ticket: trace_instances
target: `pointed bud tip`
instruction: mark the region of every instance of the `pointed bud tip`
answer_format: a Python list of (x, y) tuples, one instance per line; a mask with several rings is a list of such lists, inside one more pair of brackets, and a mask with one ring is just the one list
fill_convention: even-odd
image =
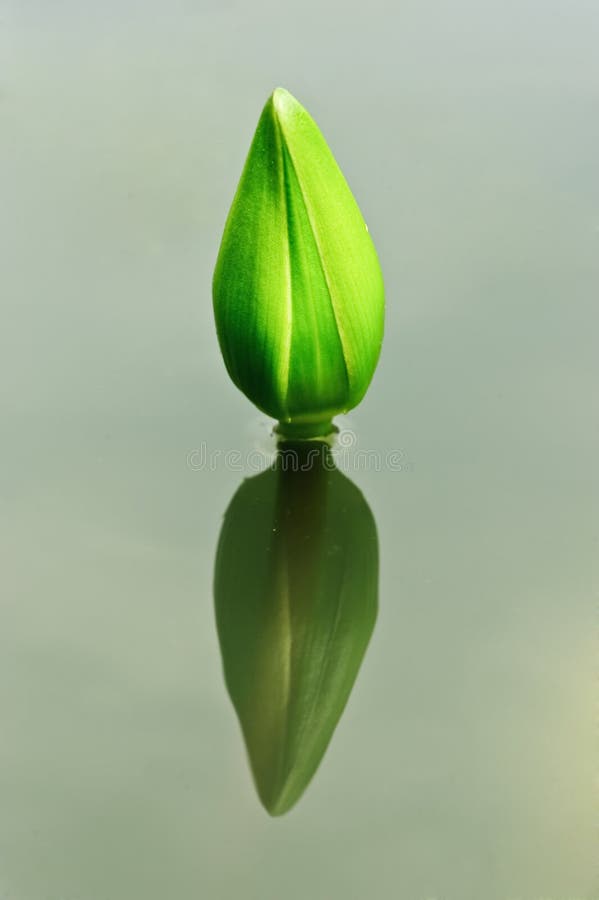
[(276, 87), (272, 93), (269, 100), (272, 104), (276, 116), (280, 119), (288, 117), (291, 112), (302, 107), (291, 93), (282, 87)]

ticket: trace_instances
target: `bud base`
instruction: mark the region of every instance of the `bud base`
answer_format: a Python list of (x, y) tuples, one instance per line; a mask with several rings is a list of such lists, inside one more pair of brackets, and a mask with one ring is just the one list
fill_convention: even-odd
[(308, 441), (317, 439), (326, 440), (333, 437), (338, 431), (337, 427), (333, 424), (332, 420), (323, 420), (325, 421), (305, 422), (279, 422), (274, 430), (279, 441), (291, 440), (298, 441)]

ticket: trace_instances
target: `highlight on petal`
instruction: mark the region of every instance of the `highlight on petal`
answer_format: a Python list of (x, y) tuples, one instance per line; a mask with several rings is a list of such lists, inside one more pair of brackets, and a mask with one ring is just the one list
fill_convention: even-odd
[(358, 206), (322, 134), (308, 112), (285, 90), (277, 87), (264, 107), (225, 227), (213, 280), (213, 298), (218, 337), (226, 366), (234, 383), (261, 409), (284, 424), (324, 422), (358, 404), (367, 390), (378, 360), (383, 336), (384, 294), (382, 276), (376, 252)]

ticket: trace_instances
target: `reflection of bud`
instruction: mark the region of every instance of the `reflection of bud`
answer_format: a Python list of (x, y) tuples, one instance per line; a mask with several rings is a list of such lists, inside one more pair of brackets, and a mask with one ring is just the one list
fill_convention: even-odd
[(377, 607), (378, 545), (375, 521), (360, 491), (332, 465), (328, 447), (309, 443), (281, 450), (275, 467), (242, 483), (227, 510), (218, 545), (214, 581), (216, 618), (227, 687), (241, 724), (258, 793), (264, 806), (273, 815), (283, 814), (297, 802), (318, 767), (351, 692), (375, 622)]
[(382, 277), (374, 246), (354, 198), (318, 127), (308, 113), (288, 92), (280, 88), (273, 92), (262, 112), (224, 232), (213, 280), (214, 308), (219, 341), (227, 369), (235, 384), (262, 410), (280, 421), (284, 432), (313, 435), (326, 431), (333, 416), (357, 406), (367, 390), (378, 360), (383, 334), (384, 296)]

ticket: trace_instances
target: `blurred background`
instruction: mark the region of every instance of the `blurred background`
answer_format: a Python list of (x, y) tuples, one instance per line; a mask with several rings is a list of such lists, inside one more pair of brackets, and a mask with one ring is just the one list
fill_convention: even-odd
[[(0, 0), (0, 529), (0, 897), (4, 900), (234, 900), (590, 900), (599, 896), (595, 859), (597, 527), (597, 299), (599, 280), (599, 6), (590, 0), (482, 0), (280, 4), (276, 2)], [(224, 222), (262, 106), (276, 85), (288, 88), (314, 115), (355, 193), (379, 252), (387, 288), (387, 329), (381, 362), (367, 398), (349, 419), (359, 449), (401, 454), (402, 464), (347, 471), (373, 510), (381, 548), (378, 622), (345, 712), (313, 782), (295, 808), (282, 818), (270, 819), (256, 796), (238, 723), (224, 684), (212, 595), (214, 557), (224, 511), (248, 471), (247, 452), (268, 443), (268, 425), (229, 381), (220, 357), (212, 319), (210, 281)], [(189, 464), (201, 447), (209, 454), (241, 451), (243, 467)]]

